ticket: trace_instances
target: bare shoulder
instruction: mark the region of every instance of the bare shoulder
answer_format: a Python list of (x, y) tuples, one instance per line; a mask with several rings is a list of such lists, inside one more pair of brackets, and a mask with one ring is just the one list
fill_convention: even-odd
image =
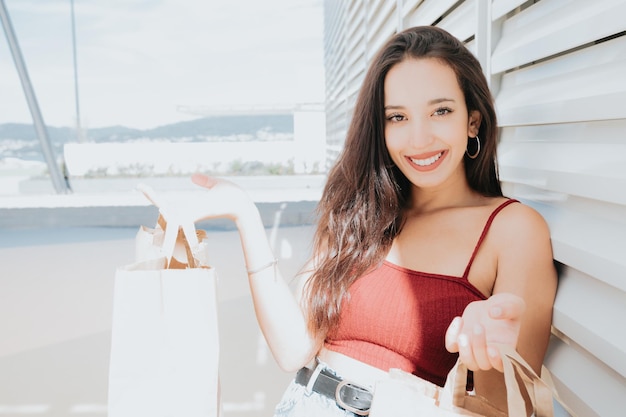
[[(540, 213), (531, 207), (520, 203), (516, 203), (507, 205), (495, 218), (492, 225), (490, 246), (494, 249), (497, 259), (497, 277), (493, 292), (512, 292), (521, 295), (531, 304), (539, 299), (530, 290), (550, 287), (551, 293), (556, 279), (553, 257), (552, 244), (548, 224)], [(534, 300), (527, 300), (530, 296)]]
[(531, 207), (522, 203), (515, 202), (504, 208), (495, 218), (492, 225), (492, 232), (499, 242), (505, 243), (515, 241), (520, 243), (529, 242), (535, 242), (539, 239), (549, 239), (550, 233), (548, 225), (544, 218), (538, 211)]

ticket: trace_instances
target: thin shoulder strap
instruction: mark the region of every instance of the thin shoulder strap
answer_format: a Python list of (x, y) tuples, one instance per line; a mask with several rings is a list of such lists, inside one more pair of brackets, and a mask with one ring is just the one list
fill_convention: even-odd
[(494, 219), (499, 212), (508, 205), (520, 201), (513, 199), (509, 199), (500, 205), (492, 212), (485, 225), (482, 232), (480, 237), (476, 245), (463, 275), (463, 279), (467, 279), (469, 274), (470, 269), (477, 254), (479, 249), (483, 242), (489, 230)]

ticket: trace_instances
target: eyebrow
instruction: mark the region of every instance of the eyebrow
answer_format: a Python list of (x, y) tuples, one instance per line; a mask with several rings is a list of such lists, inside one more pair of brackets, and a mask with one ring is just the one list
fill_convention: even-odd
[(431, 105), (440, 103), (445, 102), (455, 102), (455, 100), (451, 98), (447, 98), (443, 97), (442, 98), (438, 98), (428, 101), (428, 104)]
[[(446, 102), (455, 102), (455, 100), (451, 98), (442, 97), (440, 98), (432, 99), (427, 102), (428, 105), (432, 105), (441, 103)], [(400, 109), (404, 108), (404, 106), (394, 105), (390, 105), (384, 107), (385, 110), (389, 110)]]

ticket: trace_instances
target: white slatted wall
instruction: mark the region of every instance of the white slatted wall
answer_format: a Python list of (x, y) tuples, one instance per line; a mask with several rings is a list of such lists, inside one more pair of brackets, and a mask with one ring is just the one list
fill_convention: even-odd
[[(505, 194), (519, 199), (539, 210), (547, 220), (551, 229), (555, 260), (560, 265), (559, 287), (554, 310), (553, 335), (545, 363), (550, 372), (559, 402), (574, 416), (626, 416), (626, 0), (547, 0), (531, 1), (509, 0), (326, 0), (325, 43), (326, 47), (327, 112), (329, 143), (328, 165), (332, 163), (341, 148), (353, 105), (369, 59), (386, 39), (396, 31), (415, 25), (436, 25), (444, 28), (465, 42), (481, 61), (495, 96), (501, 131), (499, 150), (500, 174)], [(567, 415), (558, 406), (556, 415)]]

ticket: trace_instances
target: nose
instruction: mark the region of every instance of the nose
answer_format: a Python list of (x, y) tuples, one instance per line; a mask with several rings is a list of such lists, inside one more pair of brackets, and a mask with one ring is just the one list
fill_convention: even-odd
[(410, 144), (417, 149), (425, 148), (432, 143), (434, 139), (432, 131), (427, 121), (419, 119), (413, 118), (409, 124), (409, 132)]

